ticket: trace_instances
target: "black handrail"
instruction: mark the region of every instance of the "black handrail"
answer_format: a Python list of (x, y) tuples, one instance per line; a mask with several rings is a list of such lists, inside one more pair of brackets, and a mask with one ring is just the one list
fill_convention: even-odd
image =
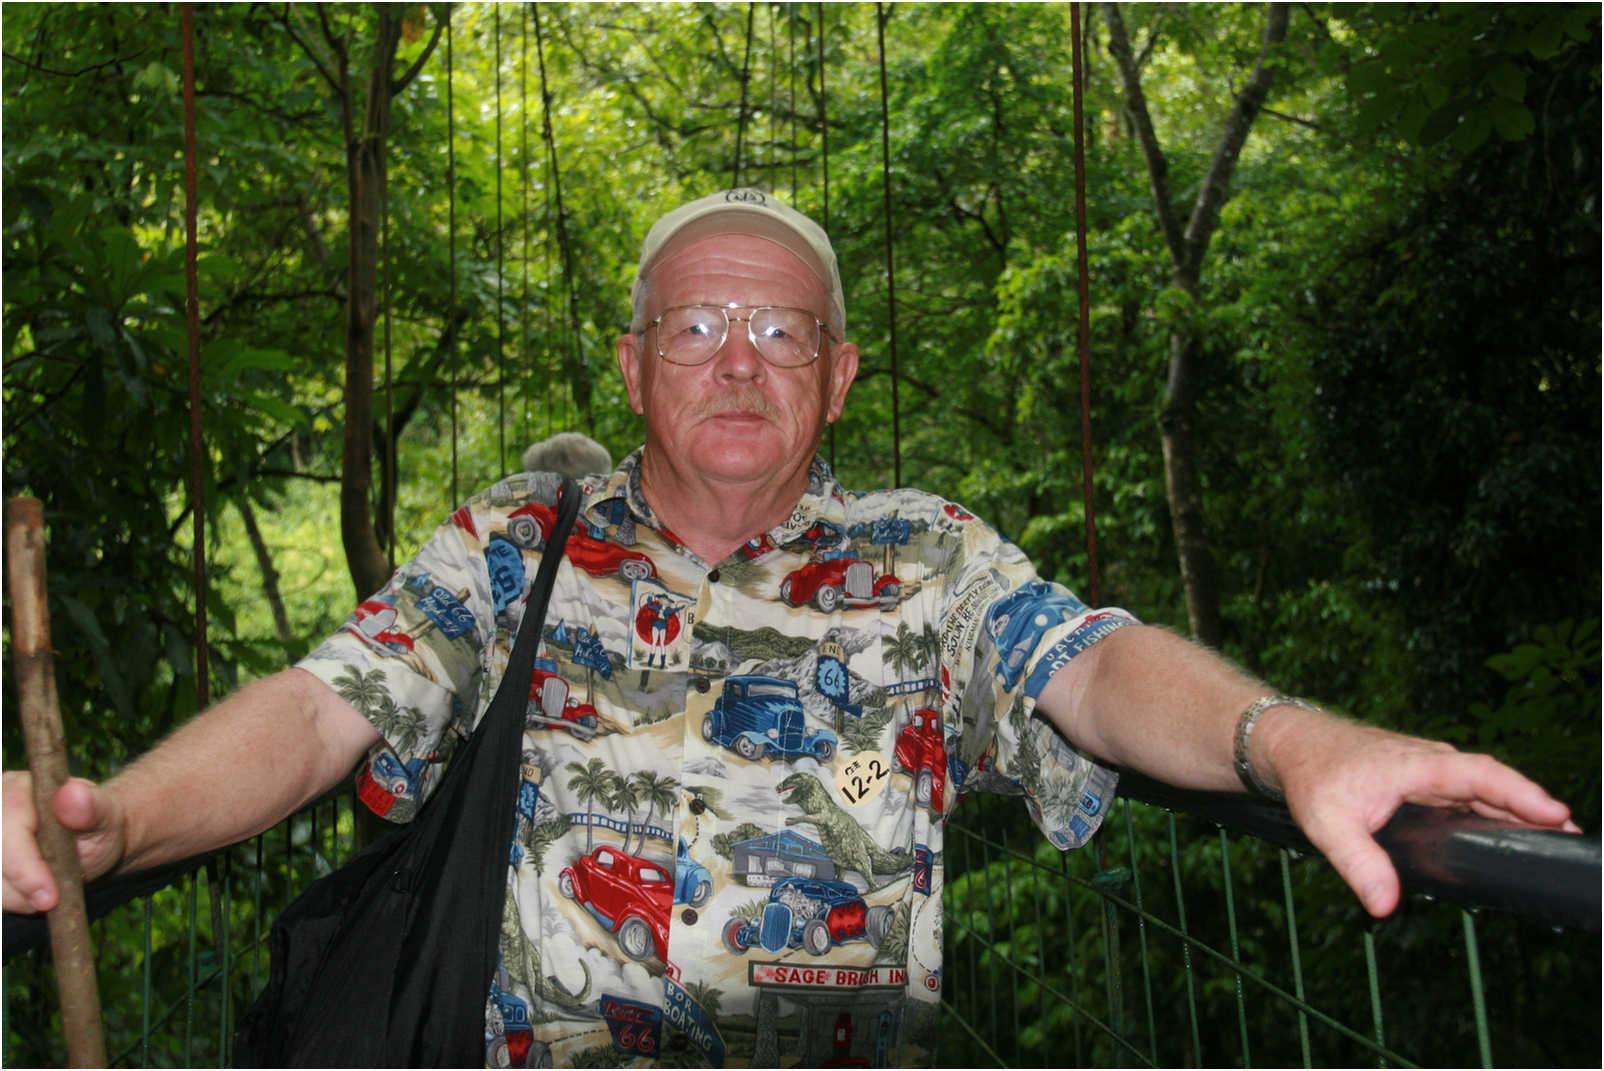
[[(1376, 836), (1393, 861), (1406, 892), (1437, 897), (1469, 907), (1504, 911), (1548, 925), (1601, 932), (1601, 846), (1599, 837), (1569, 834), (1514, 825), (1459, 812), (1406, 804)], [(1284, 807), (1241, 796), (1184, 790), (1126, 771), (1119, 782), (1122, 796), (1204, 819), (1301, 853), (1318, 854)], [(136, 898), (158, 890), (206, 864), (209, 854), (130, 875), (102, 879), (86, 886), (87, 910), (92, 921)], [(44, 915), (4, 914), (2, 955), (5, 960), (44, 943), (48, 936)]]
[[(1600, 933), (1601, 891), (1601, 844), (1598, 835), (1576, 835), (1515, 825), (1456, 811), (1405, 804), (1377, 834), (1377, 840), (1391, 858), (1407, 893), (1438, 897), (1469, 907), (1505, 911), (1545, 924)], [(1121, 775), (1120, 793), (1129, 798), (1213, 821), (1221, 825), (1300, 852), (1318, 854), (1284, 807), (1236, 795), (1181, 790), (1128, 771)]]
[[(238, 846), (231, 846), (133, 873), (106, 876), (85, 884), (85, 906), (89, 920), (93, 922), (135, 899), (152, 894), (172, 885)], [(48, 942), (47, 915), (5, 912), (0, 930), (0, 962), (8, 962), (16, 955), (27, 952)], [(334, 801), (354, 799), (351, 783), (346, 779), (283, 820), (287, 822)], [(254, 837), (239, 843), (250, 843)]]

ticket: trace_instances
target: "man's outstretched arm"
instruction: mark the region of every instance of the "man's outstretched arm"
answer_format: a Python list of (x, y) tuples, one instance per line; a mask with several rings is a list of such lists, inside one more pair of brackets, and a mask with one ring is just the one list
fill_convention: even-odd
[[(1383, 916), (1395, 909), (1400, 893), (1396, 871), (1373, 837), (1403, 803), (1467, 808), (1490, 818), (1576, 832), (1569, 808), (1526, 777), (1488, 756), (1459, 752), (1448, 744), (1402, 735), (1316, 711), (1278, 705), (1262, 713), (1250, 737), (1249, 760), (1263, 784), (1284, 793), (1290, 811), (1312, 843), (1323, 852), (1372, 915)], [(1233, 743), (1238, 719), (1255, 700), (1274, 691), (1212, 653), (1162, 629), (1142, 626), (1119, 629), (1053, 675), (1039, 699), (1040, 710), (1074, 743), (1103, 760), (1140, 771), (1178, 787), (1217, 791), (1242, 791), (1233, 763)]]
[[(270, 827), (335, 784), (380, 737), (370, 723), (331, 687), (301, 669), (288, 669), (244, 687), (183, 726), (124, 771), (102, 785), (76, 777), (63, 784), (52, 803), (57, 819), (75, 835), (86, 881), (111, 871), (143, 869), (228, 845)], [(20, 770), (4, 773), (4, 908), (8, 911), (48, 911), (58, 900), (56, 884), (39, 852), (31, 775)]]

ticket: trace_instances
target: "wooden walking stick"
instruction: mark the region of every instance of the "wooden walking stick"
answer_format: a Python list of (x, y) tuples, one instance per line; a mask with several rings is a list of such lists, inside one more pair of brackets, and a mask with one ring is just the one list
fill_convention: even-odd
[(47, 915), (69, 1064), (76, 1067), (106, 1067), (107, 1060), (81, 871), (74, 838), (56, 821), (51, 802), (69, 773), (54, 676), (46, 589), (42, 505), (36, 498), (7, 499), (5, 510), (7, 573), (12, 604), (11, 640), (27, 753), (31, 770), (41, 852), (57, 883), (60, 901)]

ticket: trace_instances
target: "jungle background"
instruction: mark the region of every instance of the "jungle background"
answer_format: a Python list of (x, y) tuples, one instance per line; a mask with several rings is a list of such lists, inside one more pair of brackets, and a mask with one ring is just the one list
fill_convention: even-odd
[[(960, 501), (1017, 541), (1047, 575), (1085, 593), (1088, 570), (1081, 488), (1069, 7), (1062, 5), (783, 5), (203, 5), (196, 9), (202, 414), (211, 694), (302, 656), (469, 494), (517, 468), (522, 447), (556, 429), (587, 429), (621, 458), (641, 439), (613, 360), (641, 234), (669, 206), (734, 183), (770, 188), (827, 225), (843, 264), (849, 331), (865, 358), (846, 416), (822, 447), (847, 486), (917, 485)], [(1549, 784), (1592, 830), (1599, 824), (1600, 14), (1594, 5), (1154, 5), (1084, 9), (1093, 448), (1102, 601), (1200, 637), (1281, 687), (1357, 717), (1492, 752)], [(4, 491), (45, 501), (56, 671), (75, 771), (109, 775), (196, 710), (189, 470), (179, 10), (175, 5), (7, 5), (3, 21)], [(1533, 1063), (1590, 1063), (1598, 1054), (1598, 956), (1564, 940), (1536, 945), (1490, 950)], [(8, 1045), (33, 1045), (50, 1018), (26, 969), (7, 969)], [(949, 912), (975, 909), (984, 880), (949, 886)], [(18, 725), (6, 719), (5, 765), (23, 763)], [(1357, 907), (1330, 891), (1314, 901), (1350, 920)], [(1399, 947), (1434, 947), (1425, 921)], [(102, 967), (102, 985), (135, 984)]]

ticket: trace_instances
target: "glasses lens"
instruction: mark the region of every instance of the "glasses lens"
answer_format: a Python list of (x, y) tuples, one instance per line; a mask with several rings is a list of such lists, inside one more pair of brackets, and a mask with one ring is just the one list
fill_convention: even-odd
[(751, 321), (751, 333), (760, 354), (775, 366), (788, 367), (808, 364), (818, 355), (820, 340), (818, 323), (811, 313), (798, 309), (782, 307), (766, 307), (753, 310)]
[(672, 309), (664, 313), (658, 325), (658, 348), (663, 358), (673, 363), (691, 365), (703, 364), (722, 346), (727, 333), (728, 323), (722, 310), (715, 307), (692, 306)]

